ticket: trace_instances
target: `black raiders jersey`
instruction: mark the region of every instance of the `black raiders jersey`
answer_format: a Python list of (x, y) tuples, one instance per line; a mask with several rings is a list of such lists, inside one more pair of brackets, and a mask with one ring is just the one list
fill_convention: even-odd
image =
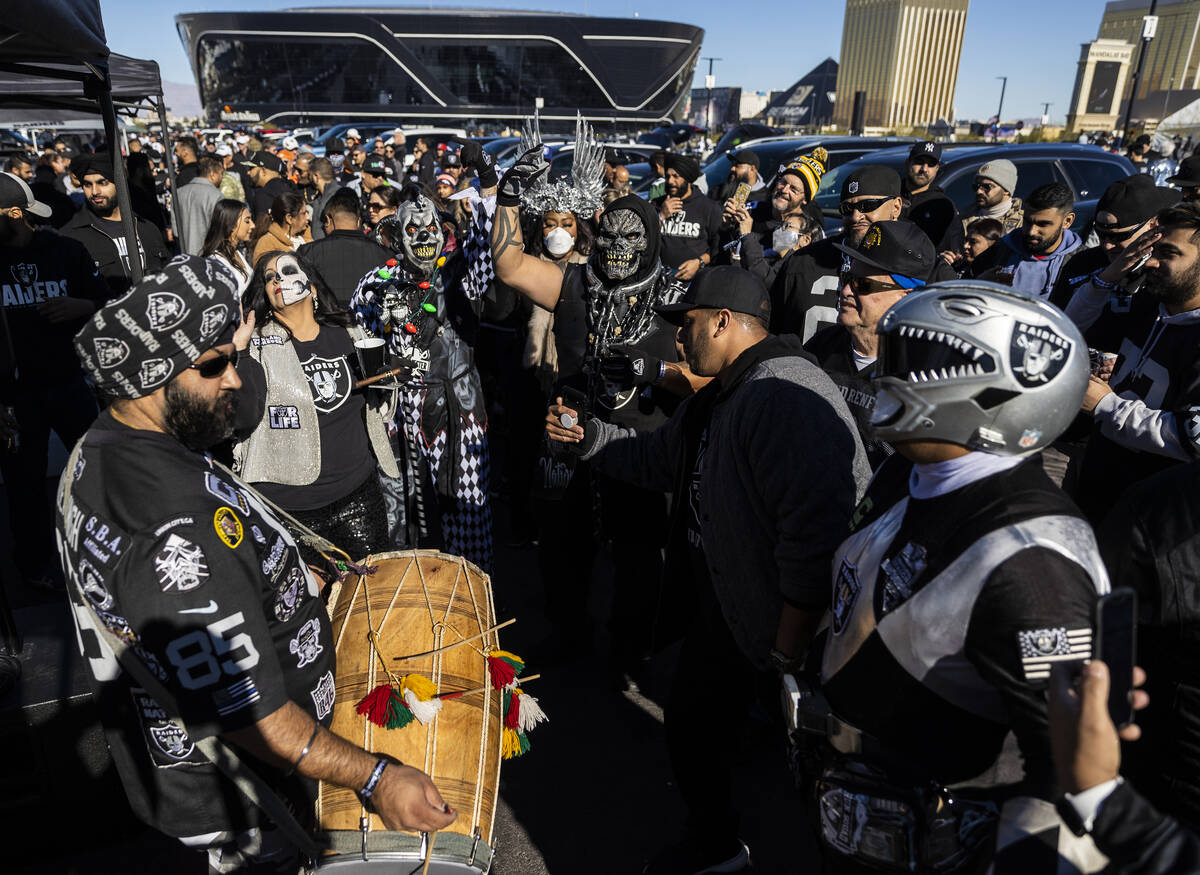
[[(126, 428), (104, 412), (85, 437), (74, 470), (64, 473), (62, 487), (70, 492), (66, 515), (60, 509), (57, 522), (59, 550), (72, 601), (73, 617), (112, 755), (135, 815), (168, 835), (191, 836), (255, 826), (259, 813), (195, 746), (193, 740), (249, 726), (291, 701), (328, 726), (334, 699), (334, 647), (324, 603), (290, 533), (251, 489), (168, 435)], [(138, 658), (174, 697), (187, 732), (174, 726), (156, 700), (125, 671), (99, 633), (99, 623), (130, 646), (125, 658)], [(307, 806), (315, 794), (315, 782), (266, 772), (262, 775), (297, 806)]]
[(971, 782), (977, 786), (999, 783), (993, 771), (1008, 731), (1014, 731), (1024, 759), (1027, 794), (1052, 799), (1053, 777), (1043, 694), (1054, 662), (1090, 658), (1094, 602), (1109, 586), (1090, 528), (1066, 496), (1049, 481), (1036, 457), (935, 498), (912, 499), (902, 478), (888, 476), (889, 468), (907, 463), (897, 455), (883, 464), (853, 520), (857, 528), (835, 553), (832, 609), (821, 661), (822, 687), (835, 714), (875, 738), (902, 763), (944, 784)]

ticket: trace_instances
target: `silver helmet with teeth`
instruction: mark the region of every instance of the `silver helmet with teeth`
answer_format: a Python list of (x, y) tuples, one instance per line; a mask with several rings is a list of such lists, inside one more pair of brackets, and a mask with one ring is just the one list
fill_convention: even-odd
[(1089, 378), (1088, 352), (1081, 333), (1062, 311), (1040, 299), (997, 284), (967, 280), (936, 283), (895, 303), (878, 323), (879, 351), (874, 383), (878, 397), (870, 426), (876, 437), (893, 443), (908, 440), (939, 440), (1001, 455), (1023, 455), (1042, 449), (1059, 436), (1079, 411)]

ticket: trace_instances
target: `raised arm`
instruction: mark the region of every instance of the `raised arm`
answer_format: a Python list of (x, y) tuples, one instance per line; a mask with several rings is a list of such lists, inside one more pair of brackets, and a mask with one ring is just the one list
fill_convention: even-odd
[[(502, 185), (492, 231), (491, 246), (493, 264), (497, 278), (547, 310), (553, 311), (556, 307), (560, 296), (565, 265), (541, 260), (524, 252), (518, 206), (502, 204), (501, 199), (504, 190)], [(505, 184), (510, 180), (511, 170), (505, 177)]]

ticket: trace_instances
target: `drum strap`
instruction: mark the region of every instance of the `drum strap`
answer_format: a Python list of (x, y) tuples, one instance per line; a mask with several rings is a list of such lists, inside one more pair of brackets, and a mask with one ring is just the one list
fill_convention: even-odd
[[(314, 841), (271, 787), (253, 770), (242, 762), (235, 752), (216, 736), (193, 741), (198, 750), (236, 785), (247, 799), (265, 813), (299, 850), (311, 860), (316, 860), (320, 853)], [(95, 617), (96, 631), (121, 665), (167, 714), (170, 721), (187, 737), (187, 731), (178, 715), (180, 711), (172, 695), (129, 646), (105, 626), (86, 597), (76, 576), (68, 572), (64, 575), (76, 591), (76, 601), (89, 607)], [(68, 519), (72, 503), (69, 485), (84, 443), (81, 438), (70, 456), (59, 484), (58, 503), (64, 519)]]

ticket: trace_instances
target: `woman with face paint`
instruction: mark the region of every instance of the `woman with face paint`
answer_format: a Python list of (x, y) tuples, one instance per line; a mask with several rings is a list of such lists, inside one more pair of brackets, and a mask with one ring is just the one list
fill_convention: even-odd
[(389, 548), (386, 511), (376, 469), (394, 477), (399, 475), (383, 424), (395, 407), (395, 392), (353, 389), (358, 368), (354, 342), (366, 337), (305, 260), (292, 253), (271, 252), (259, 259), (242, 303), (251, 332), (238, 333), (246, 338), (237, 370), (245, 386), (241, 411), (248, 411), (238, 430), (233, 459), (240, 475), (286, 511), (357, 559)]

